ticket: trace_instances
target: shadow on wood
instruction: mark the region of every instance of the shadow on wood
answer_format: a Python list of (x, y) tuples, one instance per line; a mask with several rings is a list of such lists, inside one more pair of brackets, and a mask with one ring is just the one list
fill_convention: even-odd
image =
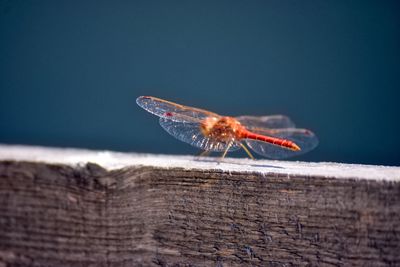
[(252, 173), (197, 169), (140, 166), (132, 162), (131, 166), (109, 170), (93, 163), (77, 165), (8, 160), (3, 158), (0, 165), (0, 266), (310, 266), (395, 266), (400, 264), (400, 183), (398, 179), (381, 180), (292, 175), (288, 176), (282, 173)]

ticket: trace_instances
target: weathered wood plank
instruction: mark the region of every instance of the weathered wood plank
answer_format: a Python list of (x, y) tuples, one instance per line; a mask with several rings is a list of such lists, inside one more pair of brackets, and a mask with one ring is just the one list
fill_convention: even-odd
[(311, 163), (228, 159), (224, 162), (193, 157), (159, 156), (13, 146), (0, 145), (0, 266), (311, 266), (400, 266), (400, 168), (324, 163)]

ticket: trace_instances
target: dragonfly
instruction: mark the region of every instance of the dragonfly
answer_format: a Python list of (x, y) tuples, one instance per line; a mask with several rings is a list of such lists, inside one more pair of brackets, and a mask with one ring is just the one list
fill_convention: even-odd
[(272, 159), (281, 159), (299, 155), (308, 152), (313, 149), (318, 145), (318, 140), (315, 134), (309, 130), (296, 128), (294, 123), (286, 116), (282, 115), (260, 116), (240, 116), (236, 117), (224, 116), (203, 109), (186, 106), (151, 96), (141, 96), (137, 98), (136, 103), (145, 110), (159, 117), (159, 122), (163, 129), (171, 135), (179, 140), (201, 149), (204, 155), (214, 152), (222, 152), (222, 159), (228, 153), (242, 148), (250, 158), (255, 159), (248, 147), (256, 153), (264, 157)]

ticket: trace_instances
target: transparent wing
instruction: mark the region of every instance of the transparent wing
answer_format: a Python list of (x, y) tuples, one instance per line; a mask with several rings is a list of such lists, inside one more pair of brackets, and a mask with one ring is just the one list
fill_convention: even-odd
[(282, 115), (274, 115), (270, 116), (240, 116), (235, 118), (244, 126), (248, 128), (252, 127), (261, 128), (269, 128), (273, 129), (284, 128), (295, 128), (295, 124), (291, 121), (289, 117)]
[[(161, 126), (170, 134), (179, 140), (190, 144), (203, 150), (219, 152), (225, 151), (228, 146), (228, 143), (219, 142), (204, 136), (201, 132), (200, 128), (198, 123), (178, 122), (161, 117), (159, 120)], [(240, 148), (240, 144), (234, 142), (228, 151), (232, 151), (236, 150)]]
[(315, 148), (318, 144), (318, 139), (314, 133), (308, 130), (304, 129), (289, 128), (287, 129), (260, 129), (255, 128), (250, 130), (256, 133), (271, 136), (280, 138), (292, 141), (296, 143), (301, 149), (300, 151), (294, 151), (264, 142), (256, 141), (248, 139), (245, 139), (246, 144), (256, 153), (268, 158), (275, 159), (280, 159), (295, 156), (306, 153)]
[(172, 102), (149, 96), (141, 96), (137, 98), (136, 103), (141, 107), (147, 111), (162, 118), (166, 118), (173, 121), (180, 122), (185, 122), (194, 123), (199, 121), (208, 117), (220, 117), (219, 115), (205, 110), (186, 106), (178, 104)]

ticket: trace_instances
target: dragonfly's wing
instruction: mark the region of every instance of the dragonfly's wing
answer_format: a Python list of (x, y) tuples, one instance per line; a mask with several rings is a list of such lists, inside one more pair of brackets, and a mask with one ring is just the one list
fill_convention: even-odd
[(295, 124), (291, 121), (289, 117), (282, 115), (274, 115), (270, 116), (240, 116), (235, 118), (243, 125), (248, 128), (269, 128), (273, 129), (282, 128), (294, 128)]
[(149, 112), (158, 116), (162, 118), (166, 118), (173, 121), (180, 122), (186, 122), (193, 123), (198, 122), (208, 117), (220, 117), (217, 114), (201, 109), (186, 106), (178, 104), (172, 102), (149, 96), (141, 96), (137, 98), (136, 103), (141, 107)]
[(318, 144), (318, 139), (314, 133), (308, 130), (304, 129), (289, 128), (287, 129), (257, 129), (252, 131), (261, 134), (276, 137), (292, 141), (296, 143), (300, 147), (301, 151), (294, 151), (264, 142), (245, 139), (246, 144), (255, 152), (265, 157), (273, 159), (280, 159), (299, 155), (307, 152), (315, 148)]
[[(190, 144), (203, 150), (213, 151), (218, 152), (225, 151), (229, 145), (228, 143), (219, 142), (204, 136), (201, 132), (199, 123), (182, 122), (178, 122), (161, 117), (159, 120), (161, 126), (170, 134), (179, 140)], [(231, 146), (228, 151), (232, 151), (236, 150), (240, 148), (240, 143), (234, 142)]]

